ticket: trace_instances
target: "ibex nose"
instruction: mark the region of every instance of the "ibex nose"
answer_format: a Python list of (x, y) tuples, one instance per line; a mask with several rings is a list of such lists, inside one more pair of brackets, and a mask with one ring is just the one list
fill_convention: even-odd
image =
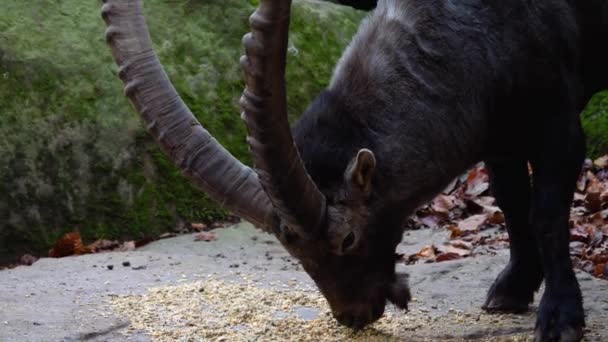
[(363, 328), (367, 325), (379, 319), (382, 315), (384, 311), (384, 305), (373, 305), (358, 308), (353, 310), (344, 311), (337, 313), (334, 312), (334, 316), (339, 323), (352, 329), (359, 330)]
[(335, 317), (339, 323), (345, 326), (349, 327), (353, 327), (355, 319), (354, 320), (354, 315), (353, 315), (349, 313), (342, 313), (338, 314), (334, 314)]

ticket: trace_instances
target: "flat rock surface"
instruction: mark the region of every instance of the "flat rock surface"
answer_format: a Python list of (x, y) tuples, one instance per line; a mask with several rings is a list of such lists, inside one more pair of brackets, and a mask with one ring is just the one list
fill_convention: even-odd
[[(272, 236), (260, 233), (247, 224), (216, 230), (217, 240), (210, 242), (194, 241), (192, 234), (158, 241), (132, 252), (113, 252), (58, 259), (41, 259), (33, 265), (0, 271), (0, 341), (127, 341), (171, 340), (167, 332), (188, 331), (188, 340), (221, 340), (221, 336), (197, 335), (197, 321), (190, 322), (182, 329), (179, 321), (154, 322), (155, 316), (141, 320), (147, 313), (142, 310), (155, 294), (180, 293), (181, 300), (189, 298), (184, 289), (210, 284), (248, 284), (257, 288), (253, 293), (277, 293), (282, 296), (296, 291), (317, 301), (318, 295), (310, 279)], [(504, 251), (495, 256), (483, 256), (455, 261), (409, 266), (397, 265), (411, 275), (410, 282), (414, 298), (408, 314), (389, 308), (385, 318), (376, 324), (383, 335), (378, 335), (373, 329), (349, 335), (348, 339), (400, 340), (429, 341), (440, 340), (525, 341), (530, 339), (535, 319), (535, 312), (519, 315), (486, 315), (480, 309), (487, 289), (508, 258), (508, 254)], [(584, 294), (587, 317), (586, 341), (608, 341), (608, 283), (579, 272), (578, 276)], [(319, 307), (293, 307), (295, 318), (291, 325), (333, 325), (322, 302)], [(445, 232), (422, 230), (408, 232), (398, 249), (410, 254), (418, 250), (420, 246), (445, 239)], [(153, 305), (155, 311), (169, 315), (183, 303), (166, 301)], [(343, 340), (347, 331), (333, 326), (324, 337), (328, 340)], [(257, 337), (274, 336), (273, 324), (265, 328)], [(284, 307), (273, 312), (273, 319), (280, 320), (287, 314)], [(116, 301), (128, 304), (134, 311), (119, 308)], [(235, 324), (233, 331), (245, 330), (249, 327)], [(234, 290), (235, 304), (243, 295)], [(154, 331), (161, 324), (164, 330)], [(171, 290), (157, 290), (169, 286)]]

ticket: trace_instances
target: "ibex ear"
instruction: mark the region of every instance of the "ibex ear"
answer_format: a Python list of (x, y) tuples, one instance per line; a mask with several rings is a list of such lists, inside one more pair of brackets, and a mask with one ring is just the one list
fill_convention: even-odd
[(371, 194), (372, 186), (372, 178), (376, 165), (376, 160), (372, 151), (368, 149), (360, 149), (357, 154), (357, 156), (352, 159), (345, 172), (345, 180), (352, 186), (367, 195)]

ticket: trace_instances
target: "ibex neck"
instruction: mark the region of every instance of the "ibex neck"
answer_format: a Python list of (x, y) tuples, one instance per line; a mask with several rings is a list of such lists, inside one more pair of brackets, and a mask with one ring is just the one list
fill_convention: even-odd
[(489, 104), (487, 84), (491, 82), (492, 76), (481, 71), (473, 75), (468, 72), (471, 62), (465, 59), (463, 51), (456, 51), (458, 44), (447, 43), (439, 22), (441, 16), (434, 18), (435, 11), (430, 4), (408, 8), (414, 1), (400, 1), (388, 0), (379, 2), (379, 7), (363, 24), (336, 68), (330, 87), (330, 92), (335, 93), (349, 113), (358, 121), (363, 122), (373, 134), (369, 134), (370, 144), (374, 146), (378, 161), (377, 193), (382, 194), (382, 205), (393, 203), (405, 203), (414, 198), (419, 202), (430, 199), (456, 176), (480, 158), (486, 123), (485, 113)]

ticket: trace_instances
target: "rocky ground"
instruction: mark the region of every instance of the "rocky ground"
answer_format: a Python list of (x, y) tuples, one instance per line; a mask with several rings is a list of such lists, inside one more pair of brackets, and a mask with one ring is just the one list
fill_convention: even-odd
[[(216, 239), (208, 242), (195, 240), (193, 234), (157, 241), (134, 251), (102, 253), (56, 259), (44, 258), (29, 266), (0, 271), (0, 341), (67, 341), (86, 340), (101, 341), (296, 340), (389, 340), (434, 341), (440, 340), (525, 341), (530, 338), (536, 314), (494, 316), (484, 314), (480, 309), (486, 290), (507, 259), (506, 251), (437, 263), (400, 264), (410, 275), (414, 299), (407, 314), (390, 308), (379, 322), (356, 334), (335, 324), (324, 302), (305, 273), (282, 249), (272, 236), (260, 233), (246, 223), (215, 231)], [(608, 339), (608, 305), (607, 282), (583, 272), (577, 272), (584, 293), (587, 316), (587, 341), (601, 341)], [(441, 243), (449, 238), (449, 231), (428, 229), (407, 232), (398, 250), (405, 254), (417, 253), (423, 245)]]

